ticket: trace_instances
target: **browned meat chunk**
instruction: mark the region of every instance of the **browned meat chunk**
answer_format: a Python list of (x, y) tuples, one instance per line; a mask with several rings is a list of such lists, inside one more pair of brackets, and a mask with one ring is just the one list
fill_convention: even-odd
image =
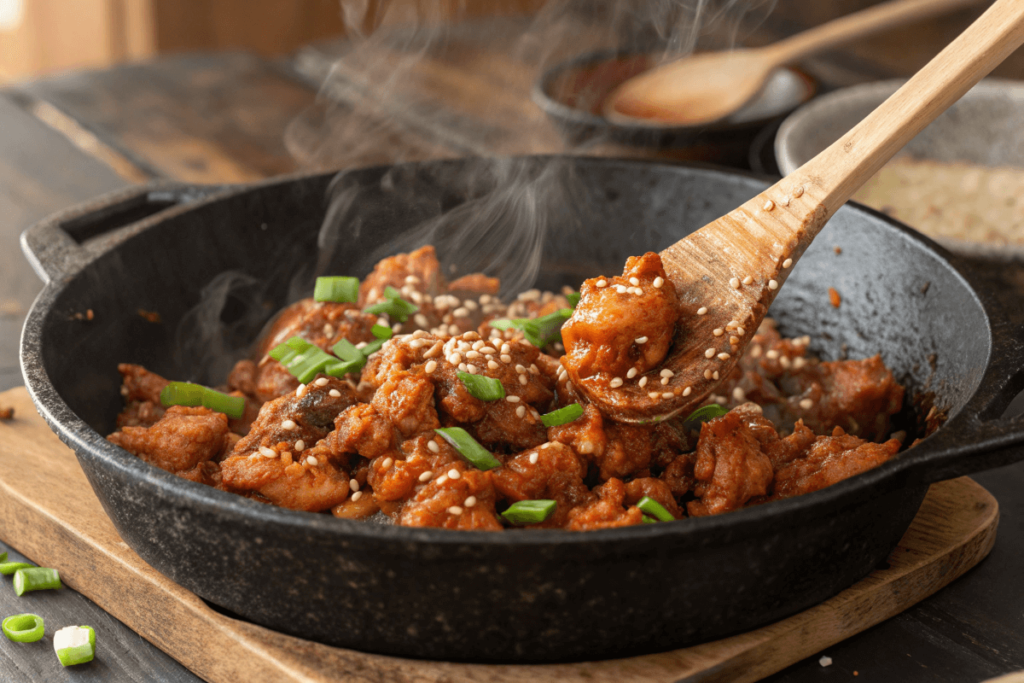
[(679, 313), (679, 306), (674, 287), (667, 278), (659, 256), (651, 251), (643, 256), (630, 258), (621, 277), (589, 279), (581, 286), (581, 299), (572, 316), (561, 330), (566, 352), (563, 363), (574, 381), (599, 375), (608, 381), (616, 377), (624, 378), (631, 368), (643, 373), (659, 365), (666, 355), (672, 342)]
[(660, 504), (678, 520), (686, 515), (676, 501), (668, 484), (661, 480), (648, 477), (633, 479), (626, 484), (625, 505), (634, 505), (645, 497), (650, 497)]
[(591, 501), (570, 510), (566, 529), (573, 531), (581, 531), (634, 525), (642, 522), (642, 512), (634, 506), (625, 507), (626, 490), (623, 481), (616, 479), (611, 479), (593, 490)]
[(298, 462), (281, 457), (266, 458), (259, 451), (248, 455), (233, 455), (222, 463), (222, 482), (228, 491), (256, 491), (275, 505), (291, 509), (318, 512), (338, 505), (345, 500), (350, 491), (348, 474), (327, 461), (313, 465), (305, 458)]
[(453, 294), (460, 295), (496, 295), (500, 289), (500, 282), (497, 278), (489, 277), (479, 273), (474, 273), (459, 278), (451, 282), (448, 286), (448, 291)]
[(203, 462), (219, 457), (230, 442), (227, 416), (202, 407), (173, 406), (168, 408), (163, 417), (150, 427), (137, 427), (127, 426), (107, 437), (110, 442), (121, 447), (140, 458), (169, 472), (182, 473)]
[(741, 508), (753, 497), (767, 495), (773, 476), (771, 460), (761, 451), (761, 444), (740, 414), (731, 412), (723, 416), (706, 422), (702, 426), (694, 472), (697, 481), (694, 491), (699, 500), (688, 502), (688, 511), (691, 516), (703, 516), (723, 513)]
[(582, 479), (586, 473), (586, 466), (570, 448), (560, 443), (545, 443), (543, 446), (523, 452), (507, 460), (504, 466), (491, 470), (495, 488), (500, 495), (512, 502), (541, 499), (556, 501), (556, 509), (546, 521), (534, 526), (550, 528), (560, 528), (566, 524), (571, 509), (590, 501), (592, 495)]
[(434, 405), (434, 385), (422, 372), (418, 373), (399, 371), (389, 375), (374, 395), (371, 405), (395, 426), (402, 435), (407, 438), (420, 433), (438, 428), (440, 425)]
[(459, 472), (457, 479), (445, 473), (432, 479), (418, 490), (402, 507), (398, 520), (399, 524), (406, 526), (424, 526), (468, 530), (502, 530), (494, 508), (494, 491), (490, 473), (472, 469), (460, 463), (453, 463), (449, 470)]
[(373, 272), (364, 279), (360, 286), (359, 306), (364, 306), (378, 301), (383, 298), (386, 287), (391, 286), (400, 291), (406, 284), (414, 284), (421, 291), (435, 296), (446, 291), (448, 285), (440, 271), (440, 265), (433, 246), (425, 246), (407, 254), (399, 254), (383, 259), (375, 265)]
[(126, 406), (117, 419), (117, 427), (136, 426), (148, 427), (156, 423), (165, 413), (160, 401), (160, 392), (170, 381), (138, 365), (130, 364), (119, 364), (118, 369), (122, 376), (122, 385), (121, 392), (126, 401)]
[(832, 436), (820, 436), (807, 450), (806, 455), (777, 470), (775, 476), (772, 500), (813, 492), (878, 466), (893, 457), (900, 450), (901, 442), (893, 439), (881, 444), (868, 442), (854, 436), (845, 434), (840, 427), (836, 427)]

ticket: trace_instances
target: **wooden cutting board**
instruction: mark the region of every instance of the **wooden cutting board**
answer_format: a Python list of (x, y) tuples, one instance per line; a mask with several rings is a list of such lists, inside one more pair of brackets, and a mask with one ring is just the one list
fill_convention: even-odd
[(150, 568), (120, 538), (91, 489), (72, 452), (53, 435), (35, 411), (26, 391), (20, 388), (0, 394), (0, 407), (13, 406), (15, 419), (0, 422), (0, 537), (39, 564), (58, 568), (65, 583), (86, 596), (201, 677), (213, 683), (257, 682), (323, 683), (327, 681), (468, 683), (472, 681), (550, 683), (583, 680), (593, 683), (728, 682), (755, 681), (891, 617), (950, 583), (985, 557), (994, 545), (999, 514), (997, 501), (973, 480), (962, 478), (933, 485), (910, 529), (890, 556), (888, 569), (880, 569), (839, 595), (800, 614), (748, 633), (671, 652), (617, 660), (553, 665), (482, 665), (410, 660), (367, 654), (314, 643), (229, 618), (212, 610), (200, 599)]

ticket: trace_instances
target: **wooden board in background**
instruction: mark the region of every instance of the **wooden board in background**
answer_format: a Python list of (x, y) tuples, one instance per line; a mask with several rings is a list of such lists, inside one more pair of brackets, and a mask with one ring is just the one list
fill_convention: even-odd
[(946, 585), (985, 557), (995, 542), (999, 506), (985, 490), (966, 477), (933, 485), (913, 524), (889, 558), (889, 569), (879, 570), (837, 596), (798, 615), (745, 634), (671, 652), (610, 661), (551, 665), (474, 665), (419, 661), (367, 654), (313, 643), (229, 618), (210, 609), (203, 601), (151, 569), (121, 540), (91, 490), (72, 452), (60, 443), (35, 412), (25, 389), (15, 389), (0, 395), (0, 404), (14, 406), (17, 419), (0, 423), (0, 535), (37, 563), (59, 568), (63, 580), (203, 678), (211, 682), (260, 681), (318, 683), (336, 680), (356, 680), (368, 683), (406, 681), (562, 683), (581, 679), (597, 683), (652, 683), (680, 681), (752, 682), (890, 617)]

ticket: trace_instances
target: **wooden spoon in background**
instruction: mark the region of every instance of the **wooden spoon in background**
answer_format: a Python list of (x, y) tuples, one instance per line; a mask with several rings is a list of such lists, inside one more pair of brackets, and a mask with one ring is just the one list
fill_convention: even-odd
[[(1024, 0), (997, 0), (983, 15), (864, 120), (806, 164), (738, 208), (662, 251), (660, 256), (679, 297), (679, 322), (666, 358), (642, 376), (612, 378), (605, 372), (582, 378), (574, 368), (571, 344), (567, 338), (567, 355), (563, 360), (573, 385), (612, 418), (623, 422), (642, 423), (661, 420), (695, 409), (732, 370), (796, 262), (826, 222), (862, 184), (909, 141), (1024, 42)], [(600, 312), (601, 294), (595, 294), (592, 307), (584, 296), (570, 322), (585, 322)], [(666, 371), (673, 373), (665, 384), (660, 383)]]
[(845, 16), (766, 47), (694, 54), (644, 72), (626, 81), (609, 94), (602, 106), (605, 117), (613, 122), (652, 126), (705, 124), (725, 118), (751, 101), (761, 90), (774, 70), (809, 54), (880, 31), (978, 2), (978, 0), (897, 0)]

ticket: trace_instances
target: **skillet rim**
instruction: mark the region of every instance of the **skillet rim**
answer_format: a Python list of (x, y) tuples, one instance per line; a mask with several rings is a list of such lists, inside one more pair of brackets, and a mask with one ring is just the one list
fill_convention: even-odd
[[(119, 246), (93, 254), (77, 269), (47, 283), (28, 312), (20, 343), (22, 373), (34, 404), (53, 432), (81, 458), (95, 458), (125, 477), (156, 488), (160, 495), (195, 508), (209, 508), (208, 514), (236, 517), (239, 522), (275, 525), (285, 532), (290, 529), (339, 537), (399, 544), (513, 546), (522, 547), (573, 544), (597, 545), (621, 548), (624, 541), (643, 543), (670, 538), (692, 540), (695, 545), (724, 544), (758, 532), (762, 524), (773, 522), (782, 524), (809, 511), (824, 514), (864, 500), (877, 497), (909, 485), (899, 477), (902, 471), (943, 452), (932, 438), (960, 425), (991, 366), (994, 343), (991, 297), (981, 295), (955, 264), (945, 248), (900, 222), (852, 201), (852, 209), (871, 216), (899, 239), (913, 244), (943, 264), (978, 305), (985, 319), (988, 342), (985, 366), (959, 411), (928, 439), (876, 468), (811, 493), (723, 514), (660, 524), (577, 532), (543, 529), (506, 529), (501, 533), (380, 525), (267, 505), (183, 479), (144, 462), (112, 444), (78, 417), (58, 394), (41, 360), (41, 332), (59, 295), (91, 264)], [(129, 239), (136, 239), (165, 220), (238, 195), (314, 178), (333, 176), (338, 172), (289, 174), (216, 192), (197, 201), (170, 209), (134, 225)], [(714, 175), (739, 177), (765, 183), (763, 175), (696, 162), (667, 163), (657, 160), (559, 155), (516, 155), (514, 159), (566, 159), (574, 163), (627, 166), (641, 164), (693, 170)], [(440, 164), (462, 164), (481, 157), (464, 157), (349, 169), (345, 172), (376, 172), (400, 166), (436, 166)], [(82, 204), (56, 215), (79, 215)], [(182, 182), (179, 187), (205, 187)], [(961, 444), (951, 450), (965, 450)]]

